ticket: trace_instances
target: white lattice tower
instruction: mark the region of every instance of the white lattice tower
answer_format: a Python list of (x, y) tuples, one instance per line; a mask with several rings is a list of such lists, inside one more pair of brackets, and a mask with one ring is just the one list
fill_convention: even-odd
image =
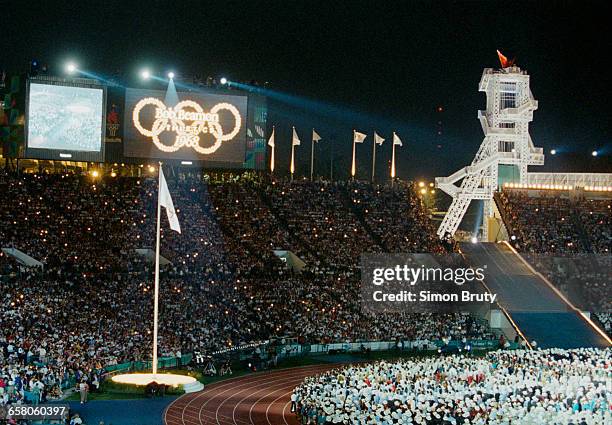
[[(533, 97), (529, 85), (529, 75), (516, 66), (512, 65), (499, 69), (486, 68), (483, 72), (478, 89), (487, 93), (487, 110), (477, 112), (484, 134), (484, 139), (471, 165), (463, 168), (449, 176), (436, 178), (436, 186), (451, 196), (453, 201), (437, 232), (440, 238), (454, 235), (472, 199), (484, 199), (484, 219), (492, 214), (492, 204), (493, 194), (497, 190), (499, 165), (513, 165), (517, 167), (519, 183), (525, 183), (527, 179), (527, 170), (529, 165), (543, 165), (544, 156), (541, 148), (535, 148), (531, 140), (528, 130), (529, 123), (533, 118), (533, 112), (539, 104)], [(461, 180), (460, 187), (454, 184)]]

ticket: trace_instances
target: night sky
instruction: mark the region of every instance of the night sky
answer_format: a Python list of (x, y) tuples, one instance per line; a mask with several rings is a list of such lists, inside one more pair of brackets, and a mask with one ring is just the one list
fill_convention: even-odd
[[(362, 178), (368, 176), (373, 129), (390, 141), (391, 131), (396, 130), (405, 143), (398, 151), (398, 172), (401, 177), (428, 177), (449, 173), (469, 163), (483, 138), (476, 110), (485, 108), (485, 95), (476, 90), (484, 67), (498, 67), (496, 48), (517, 60), (517, 64), (531, 74), (531, 89), (539, 103), (530, 131), (536, 146), (588, 156), (593, 149), (603, 149), (603, 155), (591, 160), (596, 167), (609, 167), (611, 147), (608, 100), (610, 92), (610, 67), (606, 67), (610, 49), (609, 16), (603, 2), (575, 1), (504, 2), (324, 1), (211, 1), (148, 1), (10, 2), (2, 4), (0, 15), (0, 68), (10, 73), (26, 71), (32, 58), (49, 65), (51, 74), (61, 74), (64, 60), (73, 59), (83, 68), (106, 76), (118, 71), (129, 78), (145, 65), (161, 74), (171, 69), (181, 75), (225, 76), (236, 81), (270, 81), (270, 89), (288, 96), (288, 103), (275, 97), (270, 102), (270, 123), (277, 126), (277, 151), (283, 168), (288, 160), (290, 126), (295, 124), (304, 143), (298, 154), (298, 169), (307, 170), (312, 126), (325, 138), (318, 149), (320, 173), (329, 173), (330, 142), (333, 138), (337, 172), (346, 174), (350, 165), (351, 131), (353, 127), (370, 135), (365, 144), (359, 147), (358, 162)], [(391, 146), (389, 142), (380, 149), (379, 175), (384, 173)], [(567, 163), (548, 156), (547, 168), (566, 172)]]

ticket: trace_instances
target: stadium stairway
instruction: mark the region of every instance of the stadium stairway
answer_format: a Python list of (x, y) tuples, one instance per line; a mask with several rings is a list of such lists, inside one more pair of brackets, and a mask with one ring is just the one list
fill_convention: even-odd
[(609, 347), (607, 340), (588, 322), (584, 316), (565, 301), (561, 297), (548, 283), (527, 264), (525, 260), (506, 243), (481, 243), (475, 244), (467, 243), (460, 246), (469, 263), (474, 267), (485, 267), (485, 283), (491, 292), (498, 294), (498, 302), (508, 313), (519, 329), (529, 341), (536, 341), (538, 348), (548, 348)]
[(377, 233), (373, 231), (372, 227), (368, 223), (364, 216), (362, 211), (355, 207), (355, 204), (352, 202), (351, 189), (352, 188), (345, 188), (342, 192), (342, 201), (347, 210), (349, 210), (353, 213), (367, 233), (368, 233), (371, 238), (378, 246), (383, 248), (383, 252), (391, 252), (391, 250), (385, 245), (383, 241)]
[[(276, 219), (279, 226), (289, 231), (289, 234), (293, 234), (298, 243), (294, 245), (293, 244), (287, 247), (283, 247), (283, 249), (288, 249), (305, 261), (311, 258), (319, 258), (320, 260), (324, 260), (317, 251), (312, 248), (312, 244), (308, 241), (292, 232), (291, 228), (285, 219), (268, 195), (264, 191), (260, 191), (258, 194), (260, 201), (266, 206)], [(300, 246), (304, 248), (305, 252), (300, 252), (302, 251), (296, 248)]]

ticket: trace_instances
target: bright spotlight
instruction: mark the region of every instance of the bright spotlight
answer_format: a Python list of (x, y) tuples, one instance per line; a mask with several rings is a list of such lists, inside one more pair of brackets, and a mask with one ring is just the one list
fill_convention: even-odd
[(68, 74), (73, 74), (77, 69), (76, 64), (72, 62), (70, 62), (66, 64), (65, 69)]
[(471, 239), (471, 243), (475, 244), (479, 241), (478, 240), (476, 236), (473, 236)]
[(149, 70), (147, 69), (145, 69), (141, 71), (141, 78), (145, 80), (147, 80), (149, 79), (151, 75)]
[(167, 75), (169, 79), (173, 79), (175, 77), (175, 73), (171, 71), (170, 73), (169, 71)]
[(599, 151), (596, 150), (592, 151), (591, 155), (594, 157), (597, 157), (598, 156), (598, 152)]
[(556, 149), (551, 149), (550, 154), (552, 155), (556, 155), (557, 152)]
[(227, 84), (228, 81), (227, 78), (223, 77), (220, 79), (220, 83), (223, 85)]

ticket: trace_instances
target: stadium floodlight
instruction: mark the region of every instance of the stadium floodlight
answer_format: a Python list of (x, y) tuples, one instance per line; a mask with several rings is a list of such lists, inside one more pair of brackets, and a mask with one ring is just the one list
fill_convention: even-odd
[(599, 151), (596, 150), (592, 151), (591, 155), (594, 157), (597, 157), (598, 156), (598, 152)]
[(72, 62), (68, 62), (65, 67), (66, 72), (69, 74), (73, 74), (77, 69), (77, 68), (76, 64)]
[(220, 79), (220, 83), (223, 85), (227, 84), (228, 82), (227, 78), (223, 77)]
[(151, 74), (149, 70), (147, 69), (143, 69), (140, 74), (142, 79), (144, 80), (148, 80), (151, 76)]
[(557, 152), (556, 149), (551, 149), (550, 154), (552, 155), (556, 155)]
[(175, 73), (171, 71), (167, 73), (167, 75), (169, 79), (173, 79), (175, 77)]

